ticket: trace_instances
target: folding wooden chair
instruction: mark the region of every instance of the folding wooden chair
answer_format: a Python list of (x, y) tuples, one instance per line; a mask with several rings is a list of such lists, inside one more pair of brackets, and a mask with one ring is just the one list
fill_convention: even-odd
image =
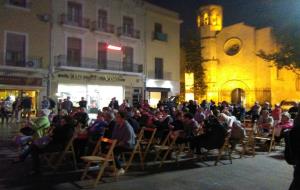
[[(149, 151), (151, 146), (155, 143), (154, 140), (155, 135), (157, 130), (156, 128), (149, 128), (145, 127), (141, 130), (143, 131), (142, 136), (141, 142), (140, 142), (142, 150), (143, 156), (143, 163), (146, 159), (146, 157)], [(149, 133), (148, 134), (150, 138), (149, 139), (145, 133)]]
[[(160, 145), (155, 145), (154, 147), (156, 152), (156, 156), (155, 160), (156, 162), (159, 158), (160, 159), (160, 163), (159, 167), (161, 167), (163, 164), (165, 160), (171, 151), (173, 151), (175, 147), (175, 143), (178, 136), (177, 135), (173, 135), (172, 131), (170, 131), (167, 136), (164, 140), (162, 144)], [(162, 157), (161, 154), (164, 152), (165, 152)]]
[(242, 140), (241, 145), (242, 143), (243, 150), (241, 154), (242, 157), (247, 153), (250, 151), (253, 157), (255, 156), (255, 147), (254, 130), (254, 126), (251, 120), (244, 122), (244, 127), (246, 131), (246, 137)]
[(75, 170), (77, 169), (77, 165), (75, 153), (73, 145), (74, 137), (73, 135), (72, 137), (67, 144), (63, 151), (57, 152), (46, 153), (45, 152), (44, 157), (47, 162), (50, 168), (51, 167), (55, 172), (62, 164), (62, 162), (65, 158), (67, 154), (70, 154), (72, 157), (73, 165)]
[(271, 136), (267, 137), (261, 136), (262, 135), (257, 135), (253, 138), (256, 140), (259, 140), (265, 142), (270, 142), (269, 147), (265, 147), (268, 149), (268, 153), (270, 153), (271, 152), (274, 147), (275, 149), (275, 127), (273, 126), (270, 128), (271, 132)]
[(221, 156), (222, 156), (224, 151), (227, 152), (227, 157), (228, 155), (231, 165), (232, 163), (232, 159), (231, 154), (232, 152), (229, 141), (230, 135), (229, 133), (225, 138), (225, 139), (224, 143), (222, 147), (218, 149), (218, 154), (215, 161), (214, 165), (216, 166), (217, 164), (220, 160)]
[(129, 152), (123, 152), (122, 154), (124, 162), (126, 162), (126, 161), (125, 154), (130, 154), (130, 157), (127, 163), (126, 163), (125, 170), (126, 171), (127, 171), (129, 167), (130, 167), (134, 157), (137, 154), (139, 154), (141, 164), (141, 168), (144, 169), (143, 158), (142, 152), (141, 145), (140, 143), (143, 137), (143, 132), (144, 134), (143, 128), (138, 135), (136, 140), (136, 144), (133, 150)]
[[(96, 178), (94, 183), (94, 187), (96, 187), (103, 174), (105, 169), (110, 161), (111, 162), (113, 163), (113, 167), (116, 179), (117, 179), (117, 177), (116, 170), (117, 172), (116, 164), (115, 164), (113, 151), (116, 144), (117, 140), (112, 140), (107, 138), (101, 137), (98, 141), (94, 150), (91, 156), (84, 156), (80, 158), (87, 163), (82, 176), (81, 175), (81, 180), (83, 180), (87, 177), (91, 178), (87, 174), (90, 168), (91, 164), (95, 164), (99, 165), (99, 170)], [(108, 151), (105, 155), (101, 149), (101, 144), (103, 143), (107, 143), (108, 149)]]

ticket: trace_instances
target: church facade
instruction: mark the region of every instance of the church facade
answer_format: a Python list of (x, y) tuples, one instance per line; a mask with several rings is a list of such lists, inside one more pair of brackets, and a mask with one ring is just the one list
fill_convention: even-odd
[(300, 97), (300, 76), (293, 71), (285, 69), (279, 69), (271, 62), (266, 61), (256, 55), (261, 49), (267, 53), (275, 52), (278, 47), (272, 35), (272, 27), (258, 28), (249, 26), (244, 23), (239, 23), (224, 27), (222, 23), (223, 17), (222, 7), (215, 5), (209, 5), (200, 8), (197, 19), (197, 23), (199, 28), (202, 49), (201, 54), (204, 60), (202, 64), (205, 70), (205, 79), (207, 87), (206, 99), (218, 102), (226, 101), (233, 103), (242, 103), (247, 107), (251, 106), (256, 101), (262, 102), (269, 101), (272, 105), (284, 101), (299, 101)]

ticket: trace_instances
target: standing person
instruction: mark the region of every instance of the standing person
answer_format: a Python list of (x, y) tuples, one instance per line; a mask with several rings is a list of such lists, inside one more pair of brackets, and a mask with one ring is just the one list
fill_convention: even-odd
[(23, 112), (25, 119), (26, 117), (29, 122), (31, 114), (32, 102), (32, 98), (30, 97), (25, 96), (24, 98), (23, 96), (23, 99), (21, 103), (21, 105), (23, 109)]
[(294, 126), (290, 131), (288, 137), (288, 138), (290, 149), (289, 151), (292, 152), (293, 159), (295, 163), (293, 180), (290, 186), (289, 190), (299, 190), (300, 188), (300, 140), (299, 142), (300, 136), (300, 108), (298, 105), (298, 113), (294, 121)]
[(119, 110), (119, 104), (117, 100), (116, 101), (116, 97), (114, 97), (110, 100), (112, 101), (110, 102), (108, 107), (112, 108), (113, 110), (116, 109), (114, 110)]
[(112, 139), (116, 139), (117, 143), (114, 149), (114, 157), (117, 169), (118, 169), (117, 175), (121, 175), (125, 173), (125, 170), (121, 167), (121, 163), (119, 159), (120, 156), (122, 152), (125, 152), (132, 151), (135, 145), (135, 138), (136, 136), (134, 132), (132, 127), (126, 119), (126, 113), (124, 112), (118, 112), (116, 116), (116, 120), (117, 124), (113, 131), (112, 135)]
[(63, 108), (62, 107), (63, 103), (62, 99), (59, 99), (57, 105), (57, 112), (60, 112)]
[(43, 96), (43, 99), (41, 103), (41, 109), (49, 109), (50, 105), (50, 103), (47, 97), (45, 96)]
[(17, 97), (15, 101), (14, 101), (12, 105), (13, 111), (12, 116), (16, 117), (15, 118), (15, 121), (18, 122), (20, 122), (20, 117), (22, 108), (21, 103), (21, 101), (19, 97)]
[(80, 108), (87, 108), (87, 101), (83, 98), (85, 97), (81, 97), (81, 101), (79, 101), (79, 104)]
[(62, 109), (68, 110), (67, 111), (69, 115), (70, 113), (71, 112), (73, 107), (73, 103), (70, 101), (70, 97), (68, 96), (66, 100), (65, 98), (65, 100), (62, 104)]
[(250, 112), (252, 120), (252, 124), (253, 123), (259, 119), (260, 112), (261, 108), (258, 101), (256, 101), (254, 105), (251, 107)]
[(9, 117), (8, 113), (9, 115), (10, 103), (10, 98), (9, 96), (3, 101), (2, 102), (0, 108), (1, 106), (1, 120), (3, 124), (4, 122), (4, 117), (6, 121), (7, 124), (8, 122)]

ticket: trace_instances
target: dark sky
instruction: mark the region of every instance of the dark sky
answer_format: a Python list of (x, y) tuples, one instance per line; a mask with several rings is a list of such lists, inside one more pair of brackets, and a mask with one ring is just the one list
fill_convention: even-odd
[(177, 12), (180, 14), (180, 18), (184, 21), (181, 28), (182, 34), (182, 38), (189, 29), (196, 30), (196, 17), (198, 8), (203, 5), (212, 4), (223, 5), (223, 11), (224, 27), (238, 22), (244, 22), (250, 25), (258, 27), (269, 26), (275, 26), (278, 24), (283, 24), (288, 19), (293, 20), (297, 19), (300, 24), (300, 0), (148, 0), (149, 2), (160, 6)]

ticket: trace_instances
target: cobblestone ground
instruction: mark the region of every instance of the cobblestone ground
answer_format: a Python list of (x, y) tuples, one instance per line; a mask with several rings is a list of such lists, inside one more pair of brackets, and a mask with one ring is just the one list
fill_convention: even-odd
[[(161, 169), (155, 163), (149, 163), (145, 170), (141, 171), (138, 166), (133, 166), (124, 176), (120, 177), (118, 181), (108, 177), (104, 177), (104, 182), (98, 185), (97, 189), (114, 190), (124, 190), (128, 189), (133, 190), (143, 189), (148, 190), (165, 190), (169, 189), (176, 190), (238, 190), (287, 190), (292, 179), (292, 175), (293, 169), (282, 158), (282, 148), (277, 147), (277, 151), (270, 154), (258, 151), (254, 158), (248, 157), (240, 159), (238, 155), (234, 155), (233, 164), (229, 164), (228, 160), (224, 160), (217, 166), (213, 166), (213, 161), (208, 161), (202, 162), (194, 160), (182, 160), (178, 166), (172, 162), (165, 164)], [(80, 181), (80, 177), (82, 170), (73, 171), (67, 166), (62, 170), (54, 174), (50, 169), (44, 168), (42, 174), (38, 176), (29, 176), (28, 173), (31, 168), (31, 160), (30, 158), (23, 163), (16, 164), (12, 164), (11, 161), (16, 155), (17, 151), (11, 140), (13, 136), (17, 134), (21, 125), (11, 124), (0, 124), (0, 190), (5, 189), (64, 189), (91, 189), (90, 180)]]

